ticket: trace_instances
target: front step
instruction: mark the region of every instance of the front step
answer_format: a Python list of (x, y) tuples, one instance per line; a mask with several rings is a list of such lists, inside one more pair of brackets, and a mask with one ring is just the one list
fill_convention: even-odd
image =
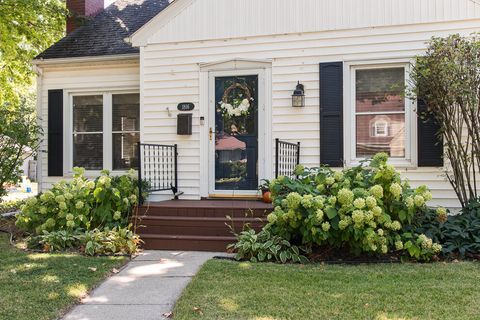
[(150, 250), (173, 250), (196, 251), (214, 251), (225, 252), (228, 244), (234, 243), (236, 238), (233, 236), (224, 237), (212, 236), (201, 236), (179, 235), (141, 235), (140, 235), (144, 243), (144, 248)]
[(231, 218), (233, 219), (215, 217), (211, 217), (159, 216), (145, 216), (139, 221), (138, 230), (141, 234), (185, 235), (202, 236), (232, 236), (231, 226), (236, 233), (241, 231), (246, 223), (256, 230), (259, 230), (264, 224), (264, 222), (258, 218)]
[(228, 226), (233, 224), (235, 232), (240, 232), (246, 222), (258, 231), (265, 223), (265, 216), (272, 210), (271, 206), (258, 201), (234, 200), (201, 200), (197, 201), (187, 200), (173, 200), (156, 203), (149, 203), (139, 208), (137, 217), (137, 231), (145, 243), (143, 247), (147, 249), (170, 250), (225, 251), (228, 244), (235, 242), (235, 238)]

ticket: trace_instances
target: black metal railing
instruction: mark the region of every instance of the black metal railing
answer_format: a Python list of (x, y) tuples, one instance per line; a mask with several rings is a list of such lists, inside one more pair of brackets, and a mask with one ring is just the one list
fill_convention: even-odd
[(275, 159), (275, 177), (284, 176), (293, 177), (294, 175), (295, 167), (300, 164), (300, 142), (294, 143), (282, 141), (277, 138), (276, 140)]
[(138, 143), (138, 156), (139, 162), (138, 179), (140, 195), (140, 203), (143, 203), (142, 190), (143, 188), (147, 188), (149, 192), (164, 191), (169, 190), (173, 192), (175, 199), (178, 199), (178, 151), (177, 145), (165, 145)]

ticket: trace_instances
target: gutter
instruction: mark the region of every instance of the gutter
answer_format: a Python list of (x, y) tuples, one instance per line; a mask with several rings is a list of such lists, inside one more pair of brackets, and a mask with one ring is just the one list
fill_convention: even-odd
[(45, 59), (41, 58), (32, 60), (32, 64), (35, 66), (58, 65), (64, 64), (81, 63), (101, 62), (108, 61), (119, 61), (135, 59), (139, 59), (139, 53), (132, 54), (120, 54), (114, 55), (92, 56), (81, 57), (61, 58)]

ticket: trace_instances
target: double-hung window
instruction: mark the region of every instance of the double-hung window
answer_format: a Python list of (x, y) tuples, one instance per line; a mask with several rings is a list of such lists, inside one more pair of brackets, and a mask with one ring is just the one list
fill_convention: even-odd
[(352, 137), (351, 160), (359, 160), (369, 158), (379, 152), (386, 152), (393, 162), (407, 164), (411, 163), (411, 147), (412, 139), (411, 135), (412, 113), (410, 101), (405, 95), (407, 68), (407, 64), (394, 64), (392, 65), (376, 65), (354, 66), (350, 69), (352, 93), (351, 100)]
[(71, 162), (73, 167), (82, 167), (90, 171), (96, 171), (104, 169), (115, 170), (125, 170), (138, 167), (138, 143), (140, 138), (139, 113), (139, 93), (103, 93), (102, 94), (80, 95), (73, 95), (71, 116), (72, 134)]

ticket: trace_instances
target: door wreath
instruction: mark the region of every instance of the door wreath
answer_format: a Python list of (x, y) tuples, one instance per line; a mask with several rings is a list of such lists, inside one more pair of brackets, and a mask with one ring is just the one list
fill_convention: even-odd
[[(248, 116), (250, 109), (250, 102), (252, 101), (252, 97), (249, 89), (247, 86), (240, 83), (235, 83), (227, 88), (224, 93), (221, 101), (219, 102), (220, 106), (220, 110), (224, 116), (226, 116), (230, 118), (242, 116)], [(243, 91), (243, 96), (239, 97), (232, 96), (234, 89), (239, 89)]]

